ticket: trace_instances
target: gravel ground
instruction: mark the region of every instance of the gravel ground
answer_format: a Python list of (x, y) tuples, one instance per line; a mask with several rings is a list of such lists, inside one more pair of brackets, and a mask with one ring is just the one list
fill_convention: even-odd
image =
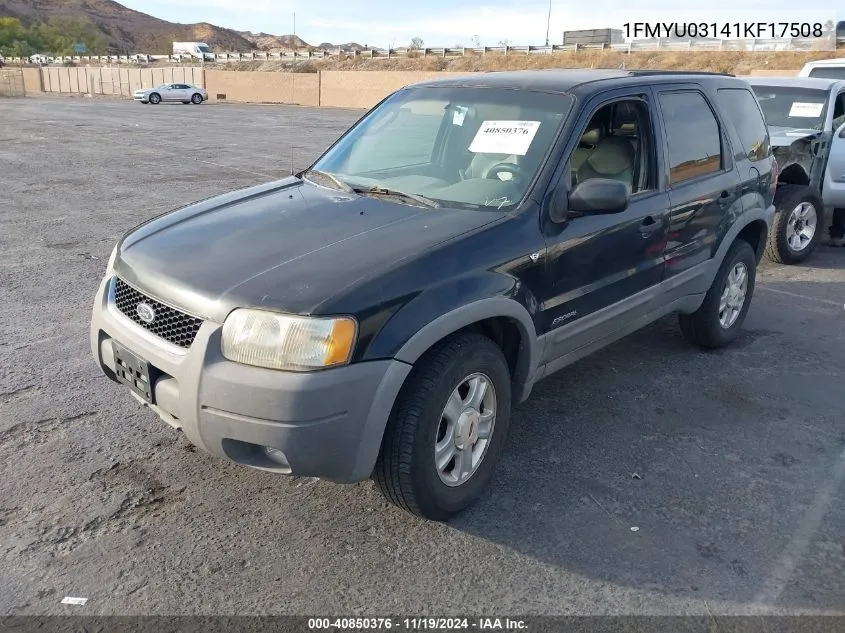
[[(763, 266), (744, 334), (732, 348), (707, 354), (685, 345), (674, 319), (665, 319), (545, 380), (516, 412), (507, 451), (490, 491), (479, 504), (447, 525), (420, 521), (384, 503), (369, 482), (348, 487), (252, 471), (200, 453), (96, 369), (87, 342), (92, 298), (114, 242), (129, 227), (178, 205), (284, 175), (292, 161), (302, 167), (361, 112), (268, 106), (151, 106), (115, 101), (30, 98), (0, 101), (0, 554), (0, 614), (385, 614), (389, 613), (614, 614), (842, 613), (845, 602), (845, 438), (842, 358), (845, 353), (845, 249), (823, 248), (806, 266)], [(59, 605), (67, 595), (88, 597), (85, 607)]]

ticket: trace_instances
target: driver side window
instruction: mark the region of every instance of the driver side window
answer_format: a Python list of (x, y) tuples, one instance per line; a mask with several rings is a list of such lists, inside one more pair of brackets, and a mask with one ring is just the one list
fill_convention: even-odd
[(655, 188), (653, 175), (654, 139), (647, 105), (640, 100), (628, 99), (607, 104), (596, 111), (583, 131), (578, 144), (570, 156), (571, 182), (573, 187), (588, 179), (603, 178), (622, 181), (632, 194)]

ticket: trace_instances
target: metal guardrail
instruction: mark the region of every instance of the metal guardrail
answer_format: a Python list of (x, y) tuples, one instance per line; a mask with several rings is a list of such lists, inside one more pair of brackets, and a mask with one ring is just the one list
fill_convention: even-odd
[[(828, 37), (818, 38), (797, 38), (690, 40), (679, 41), (637, 40), (621, 44), (579, 44), (536, 46), (517, 46), (438, 48), (404, 48), (353, 50), (339, 49), (271, 52), (240, 52), (212, 53), (203, 60), (190, 55), (155, 55), (147, 54), (88, 56), (42, 56), (42, 63), (52, 64), (69, 62), (78, 63), (90, 62), (111, 63), (147, 63), (156, 61), (226, 63), (261, 60), (344, 58), (356, 57), (378, 59), (417, 57), (457, 57), (496, 54), (550, 54), (554, 53), (605, 50), (623, 53), (643, 51), (790, 51), (830, 50), (839, 45), (845, 45), (845, 37)], [(29, 63), (30, 58), (13, 57), (5, 60), (14, 64)]]

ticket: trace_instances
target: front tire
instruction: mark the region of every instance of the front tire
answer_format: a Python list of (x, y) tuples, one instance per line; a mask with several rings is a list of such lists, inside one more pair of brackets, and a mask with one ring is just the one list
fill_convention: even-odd
[(702, 304), (696, 312), (687, 315), (679, 314), (679, 321), (682, 332), (687, 340), (701, 347), (713, 349), (725, 346), (732, 342), (738, 335), (750, 306), (756, 281), (756, 255), (750, 244), (742, 240), (737, 240), (729, 249), (708, 291)]
[(774, 262), (788, 265), (797, 264), (807, 259), (815, 249), (822, 232), (821, 228), (824, 206), (820, 197), (809, 187), (801, 185), (779, 185), (774, 202), (776, 210), (766, 249), (767, 257)]
[(161, 96), (157, 93), (151, 93), (148, 99), (149, 103), (153, 104), (154, 105), (159, 104), (161, 101)]
[(492, 476), (505, 442), (510, 421), (511, 397), (511, 377), (503, 352), (493, 341), (480, 333), (459, 334), (435, 347), (416, 366), (399, 396), (388, 421), (373, 475), (377, 487), (390, 502), (415, 515), (437, 521), (445, 521), (475, 503), (482, 494)]

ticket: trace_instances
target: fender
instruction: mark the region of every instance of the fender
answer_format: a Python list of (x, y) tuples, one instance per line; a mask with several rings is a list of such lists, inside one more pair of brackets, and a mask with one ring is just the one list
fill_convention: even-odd
[[(393, 354), (393, 358), (409, 364), (415, 364), (423, 354), (442, 339), (463, 328), (486, 319), (501, 317), (508, 318), (519, 330), (521, 339), (514, 379), (514, 403), (518, 404), (529, 397), (536, 369), (541, 357), (541, 345), (531, 313), (518, 297), (528, 297), (527, 305), (537, 305), (533, 298), (516, 279), (511, 279), (514, 285), (511, 293), (504, 295), (480, 297), (452, 307), (430, 320), (420, 329), (409, 336)], [(427, 293), (423, 293), (405, 307), (390, 321), (398, 318), (399, 322), (406, 318), (409, 310), (414, 311), (426, 305), (431, 299)], [(429, 306), (438, 306), (437, 301)], [(389, 328), (389, 322), (384, 329)]]

